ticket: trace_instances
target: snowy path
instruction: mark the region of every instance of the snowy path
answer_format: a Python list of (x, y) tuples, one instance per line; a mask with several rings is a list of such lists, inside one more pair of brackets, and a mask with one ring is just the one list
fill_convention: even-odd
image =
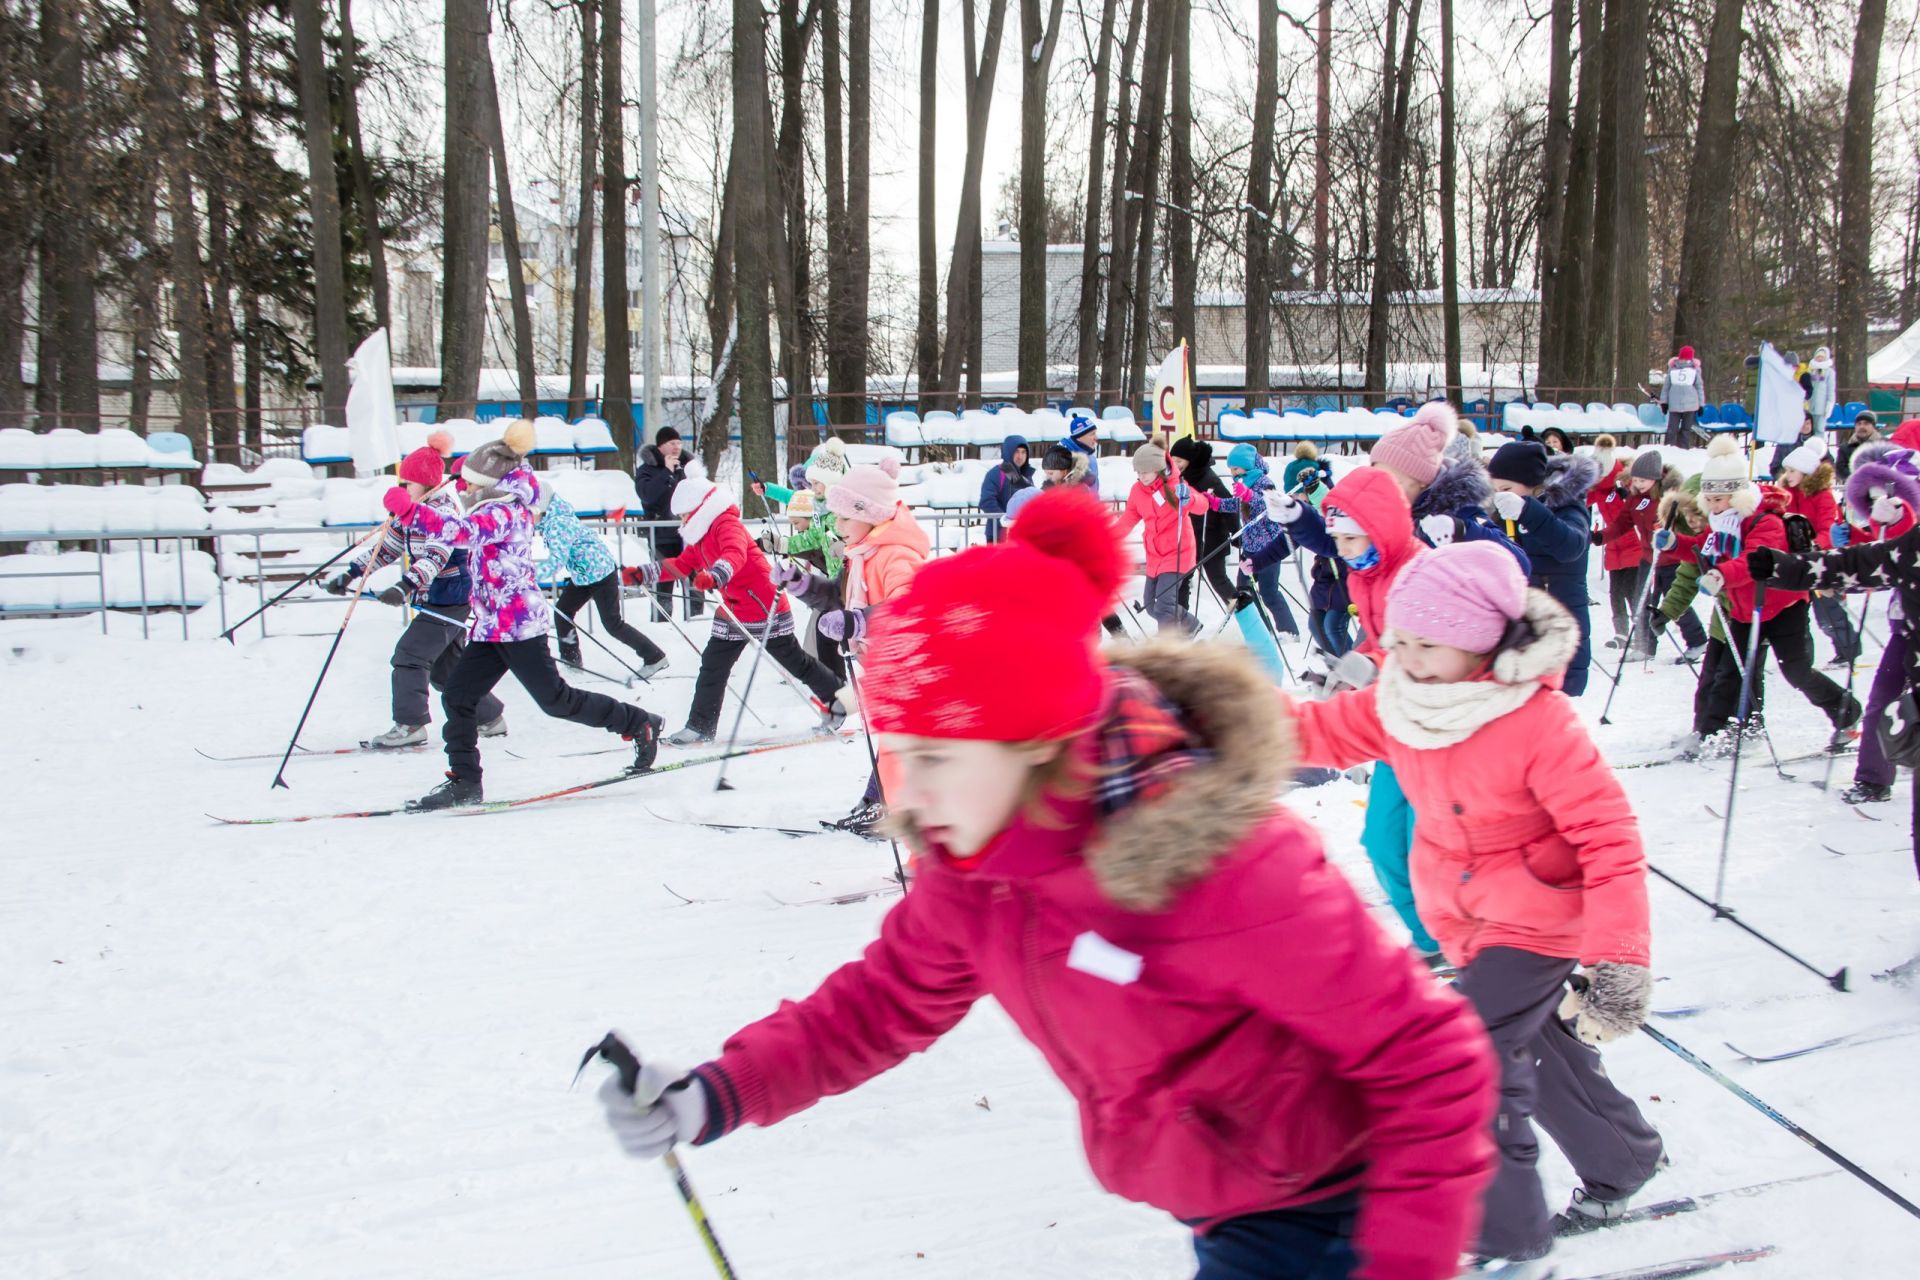
[[(437, 1277), (710, 1274), (664, 1173), (624, 1162), (601, 1131), (588, 1082), (566, 1089), (581, 1049), (614, 1024), (646, 1051), (693, 1064), (734, 1027), (801, 993), (866, 943), (888, 902), (784, 908), (773, 903), (876, 885), (891, 868), (887, 848), (834, 834), (804, 840), (662, 823), (648, 812), (807, 826), (852, 804), (868, 767), (861, 744), (822, 744), (735, 763), (736, 793), (715, 795), (712, 768), (614, 787), (580, 800), (482, 819), (416, 818), (256, 828), (217, 828), (202, 815), (312, 812), (396, 802), (433, 785), (439, 753), (295, 761), (292, 792), (267, 792), (274, 762), (210, 763), (192, 750), (270, 751), (293, 726), (327, 639), (142, 644), (135, 621), (0, 625), (0, 761), (11, 798), (0, 911), (0, 1268), (7, 1277)], [(742, 1277), (1182, 1277), (1190, 1257), (1181, 1227), (1099, 1192), (1084, 1168), (1069, 1100), (995, 1007), (983, 1006), (931, 1054), (771, 1131), (746, 1131), (686, 1161)], [(1910, 1083), (1920, 1037), (1851, 1047), (1765, 1067), (1741, 1063), (1721, 1042), (1764, 1053), (1855, 1030), (1920, 1024), (1920, 997), (1868, 977), (1920, 951), (1920, 897), (1908, 850), (1908, 779), (1874, 822), (1763, 767), (1745, 769), (1727, 900), (1823, 969), (1851, 966), (1855, 992), (1841, 996), (1663, 884), (1653, 884), (1659, 1008), (1710, 1006), (1662, 1028), (1908, 1195), (1920, 1200), (1920, 1101)], [(1779, 1257), (1739, 1269), (1741, 1278), (1908, 1275), (1920, 1225), (1844, 1174), (1564, 1246), (1562, 1271), (1573, 1275), (1733, 1246), (1778, 1244)], [(1648, 1194), (1659, 1200), (1828, 1169), (1823, 1159), (1643, 1036), (1609, 1051), (1612, 1074), (1651, 1109), (1676, 1163)], [(1704, 892), (1713, 884), (1728, 766), (1714, 763), (1625, 771), (1657, 865)], [(370, 608), (355, 622), (304, 738), (312, 746), (343, 744), (383, 727), (393, 611)], [(515, 761), (488, 744), (490, 793), (510, 797), (611, 771), (619, 757), (563, 758), (595, 735), (545, 719), (506, 685)], [(1600, 742), (1617, 759), (1645, 756), (1685, 727), (1692, 677), (1665, 663), (1632, 673)], [(1357, 847), (1363, 791), (1344, 781), (1292, 795), (1369, 901), (1380, 899)], [(1769, 709), (1783, 756), (1818, 746), (1821, 722), (1773, 673)], [(764, 676), (753, 702), (778, 728), (801, 728), (807, 713)], [(677, 728), (692, 681), (677, 678), (642, 695)], [(1564, 1197), (1572, 1175), (1548, 1148), (1550, 1198)], [(682, 641), (658, 628), (680, 676), (696, 665)], [(1584, 706), (1597, 721), (1606, 683), (1598, 676)]]

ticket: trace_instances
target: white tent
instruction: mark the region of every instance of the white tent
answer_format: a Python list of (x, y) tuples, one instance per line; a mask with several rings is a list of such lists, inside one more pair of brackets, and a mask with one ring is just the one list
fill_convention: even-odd
[(1868, 356), (1868, 383), (1875, 385), (1901, 386), (1911, 383), (1920, 384), (1920, 322), (1917, 322), (1882, 349)]

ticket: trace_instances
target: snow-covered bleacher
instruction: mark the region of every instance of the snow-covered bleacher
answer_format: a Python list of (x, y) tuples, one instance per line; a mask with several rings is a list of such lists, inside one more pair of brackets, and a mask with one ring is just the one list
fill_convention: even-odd
[[(598, 417), (585, 417), (572, 425), (554, 416), (535, 419), (535, 456), (590, 456), (618, 452), (607, 423)], [(482, 423), (469, 419), (450, 419), (436, 424), (409, 422), (399, 424), (399, 442), (403, 453), (425, 446), (432, 431), (445, 430), (452, 434), (454, 456), (463, 456), (490, 440), (499, 439), (513, 419), (501, 418)], [(325, 424), (306, 427), (301, 434), (301, 457), (310, 465), (344, 465), (351, 461), (349, 429)]]
[(102, 469), (180, 471), (200, 469), (187, 437), (174, 432), (155, 432), (146, 437), (120, 427), (91, 432), (63, 427), (40, 433), (17, 427), (0, 429), (0, 471), (98, 470)]
[(0, 609), (15, 611), (115, 608), (198, 607), (216, 598), (220, 586), (212, 558), (200, 550), (187, 550), (183, 562), (172, 553), (113, 551), (103, 557), (88, 549), (48, 555), (34, 554), (0, 556)]
[(199, 490), (183, 485), (123, 485), (109, 486), (0, 484), (0, 540), (20, 540), (26, 537), (136, 536), (158, 532), (199, 530), (209, 528), (209, 516)]

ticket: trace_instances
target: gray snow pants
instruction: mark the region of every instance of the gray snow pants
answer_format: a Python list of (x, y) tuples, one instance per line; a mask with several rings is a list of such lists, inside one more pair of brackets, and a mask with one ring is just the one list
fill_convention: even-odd
[[(416, 612), (392, 653), (392, 713), (395, 724), (417, 726), (431, 723), (430, 688), (444, 691), (448, 678), (461, 659), (466, 643), (466, 630)], [(503, 715), (504, 708), (498, 698), (488, 693), (481, 701), (478, 712), (481, 724)], [(464, 623), (468, 615), (469, 605), (428, 605), (435, 614)]]
[(1632, 1194), (1654, 1174), (1664, 1146), (1637, 1106), (1608, 1079), (1598, 1051), (1577, 1039), (1556, 1012), (1576, 963), (1510, 947), (1491, 947), (1478, 954), (1461, 972), (1456, 987), (1473, 1003), (1493, 1041), (1501, 1066), (1500, 1100), (1492, 1135), (1499, 1149), (1499, 1166), (1485, 1196), (1479, 1251), (1494, 1256), (1534, 1257), (1552, 1243), (1551, 1221), (1537, 1172), (1538, 1144), (1532, 1124), (1536, 1119), (1567, 1157), (1590, 1194), (1611, 1200)]
[(1176, 573), (1163, 573), (1146, 577), (1144, 585), (1144, 603), (1146, 611), (1158, 624), (1159, 631), (1163, 634), (1176, 628), (1186, 634), (1194, 634), (1202, 630), (1199, 619), (1180, 605), (1179, 592), (1184, 575)]

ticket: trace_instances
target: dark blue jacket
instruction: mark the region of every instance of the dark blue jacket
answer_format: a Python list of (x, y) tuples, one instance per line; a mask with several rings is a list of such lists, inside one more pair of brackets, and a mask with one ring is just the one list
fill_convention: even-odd
[(1579, 696), (1586, 687), (1591, 655), (1587, 574), (1591, 540), (1591, 514), (1585, 497), (1600, 477), (1597, 461), (1583, 455), (1553, 455), (1548, 462), (1548, 475), (1537, 496), (1525, 499), (1521, 517), (1515, 522), (1517, 542), (1532, 562), (1529, 584), (1544, 590), (1573, 614), (1580, 628), (1580, 645), (1567, 670), (1563, 691), (1570, 696)]
[[(1001, 446), (1002, 464), (989, 471), (983, 478), (978, 504), (983, 511), (996, 514), (1004, 513), (1013, 496), (1023, 489), (1032, 487), (1035, 468), (1031, 461), (1031, 450), (1025, 437), (1015, 434), (1006, 437)], [(987, 540), (996, 543), (1000, 536), (1000, 521), (990, 519), (987, 524)], [(1016, 468), (1013, 460), (1016, 449), (1028, 449), (1029, 460)]]

